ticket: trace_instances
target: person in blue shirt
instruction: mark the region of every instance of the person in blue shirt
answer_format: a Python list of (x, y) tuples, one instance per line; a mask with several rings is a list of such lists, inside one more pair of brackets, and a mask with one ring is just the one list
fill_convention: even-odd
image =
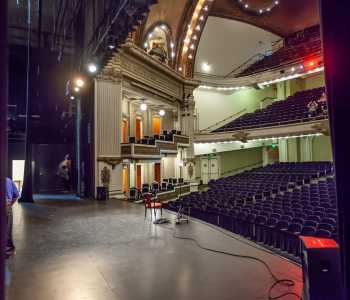
[(13, 205), (19, 197), (19, 192), (16, 186), (13, 181), (9, 178), (6, 178), (6, 193), (7, 215), (7, 237), (6, 256), (8, 257), (10, 256), (14, 253), (15, 249), (13, 238), (12, 230), (13, 226), (13, 212), (12, 207)]

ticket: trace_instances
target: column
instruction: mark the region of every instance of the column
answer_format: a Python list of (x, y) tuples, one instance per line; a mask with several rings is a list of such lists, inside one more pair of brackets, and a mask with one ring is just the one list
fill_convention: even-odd
[(279, 139), (279, 162), (288, 162), (288, 144), (287, 139)]
[(344, 291), (343, 299), (349, 299), (350, 295), (350, 204), (349, 172), (350, 168), (348, 134), (348, 128), (350, 112), (350, 104), (347, 95), (349, 94), (350, 78), (349, 74), (350, 66), (350, 37), (347, 30), (350, 26), (349, 9), (349, 2), (344, 0), (336, 1), (320, 0), (321, 18), (321, 31), (323, 42), (323, 47), (325, 67), (327, 97), (334, 161), (336, 173), (337, 196), (338, 218), (338, 231), (340, 243), (342, 275), (343, 279)]
[(265, 145), (262, 149), (262, 156), (263, 166), (265, 166), (269, 164), (269, 160), (268, 149)]
[[(97, 186), (101, 184), (100, 175), (102, 168), (107, 164), (97, 159), (119, 159), (121, 155), (120, 151), (120, 147), (122, 135), (122, 81), (117, 79), (113, 81), (96, 80), (95, 83), (95, 146), (95, 185)], [(122, 190), (122, 165), (118, 164), (111, 172), (110, 190)]]
[(300, 139), (300, 155), (301, 153), (300, 161), (303, 162), (312, 161), (313, 142), (313, 137), (303, 137), (301, 138)]

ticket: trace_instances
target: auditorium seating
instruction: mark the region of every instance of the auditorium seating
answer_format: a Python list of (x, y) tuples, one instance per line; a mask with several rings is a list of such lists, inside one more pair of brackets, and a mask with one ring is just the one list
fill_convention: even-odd
[(191, 216), (221, 227), (265, 245), (295, 256), (299, 256), (299, 235), (330, 237), (337, 240), (337, 217), (335, 181), (333, 177), (333, 165), (329, 162), (306, 162), (304, 163), (278, 163), (244, 172), (236, 175), (209, 182), (209, 191), (192, 193), (167, 204), (168, 209), (176, 211), (181, 207), (189, 207)]
[(283, 125), (322, 119), (327, 118), (327, 108), (325, 103), (323, 110), (320, 104), (314, 116), (310, 116), (307, 105), (311, 101), (316, 101), (320, 99), (325, 90), (324, 87), (312, 89), (298, 92), (284, 100), (275, 102), (264, 109), (258, 110), (252, 113), (248, 113), (213, 131), (216, 132), (229, 131), (265, 127)]
[(129, 143), (136, 144), (134, 143), (141, 144), (155, 145), (155, 141), (157, 140), (166, 141), (171, 141), (171, 143), (174, 139), (174, 135), (182, 135), (182, 131), (174, 130), (169, 131), (165, 130), (161, 135), (148, 136), (144, 136), (141, 140), (135, 140), (137, 139), (133, 136), (129, 137)]
[(315, 26), (305, 30), (295, 33), (289, 37), (285, 38), (284, 46), (276, 51), (269, 55), (265, 55), (262, 59), (254, 63), (237, 75), (237, 77), (250, 75), (280, 67), (284, 65), (288, 65), (302, 61), (307, 61), (322, 53), (320, 34), (319, 27)]

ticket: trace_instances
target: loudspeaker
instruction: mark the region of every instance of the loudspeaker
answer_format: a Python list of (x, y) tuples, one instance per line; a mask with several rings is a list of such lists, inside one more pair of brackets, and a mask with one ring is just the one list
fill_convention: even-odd
[(303, 289), (303, 293), (302, 300), (329, 300), (342, 299), (342, 292), (339, 247), (335, 240), (322, 238), (301, 236), (302, 250)]

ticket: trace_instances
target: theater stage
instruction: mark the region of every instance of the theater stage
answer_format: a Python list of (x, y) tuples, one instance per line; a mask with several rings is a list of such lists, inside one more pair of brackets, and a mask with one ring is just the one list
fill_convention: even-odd
[[(117, 200), (111, 200), (105, 204), (89, 201), (75, 201), (63, 204), (59, 201), (51, 200), (47, 201), (41, 200), (34, 204), (17, 205), (15, 211), (15, 238), (17, 249), (16, 257), (9, 261), (9, 268), (12, 273), (11, 285), (8, 291), (8, 300), (112, 300), (116, 299), (125, 300), (194, 300), (256, 300), (268, 299), (267, 292), (273, 280), (264, 266), (256, 261), (207, 252), (197, 247), (193, 242), (173, 238), (171, 229), (175, 225), (166, 225), (167, 229), (151, 224), (150, 218), (144, 219), (144, 209), (142, 205), (133, 204)], [(224, 235), (200, 223), (192, 222), (176, 227), (177, 235), (195, 237), (202, 245), (220, 250), (259, 257), (267, 262), (278, 277), (296, 280), (297, 284), (292, 290), (300, 294), (301, 286), (301, 268), (286, 260), (270, 254)], [(285, 288), (275, 288), (273, 296), (289, 290)], [(296, 300), (296, 296), (286, 296), (284, 300)], [(174, 219), (174, 215), (165, 213), (169, 218)]]

